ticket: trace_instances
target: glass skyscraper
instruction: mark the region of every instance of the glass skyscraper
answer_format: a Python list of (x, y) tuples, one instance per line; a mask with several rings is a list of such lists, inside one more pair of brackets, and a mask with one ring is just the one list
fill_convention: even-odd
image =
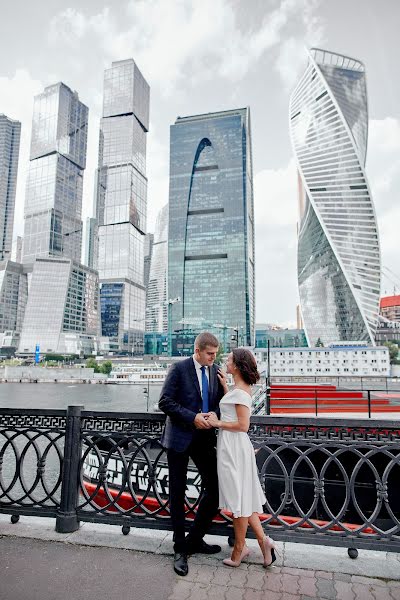
[(13, 353), (18, 346), (24, 316), (28, 293), (28, 268), (21, 264), (8, 260), (0, 262), (0, 353)]
[(151, 263), (153, 250), (154, 234), (152, 233), (148, 233), (145, 235), (144, 250), (144, 285), (147, 291), (147, 289), (150, 273)]
[(97, 185), (96, 214), (98, 229), (98, 266), (100, 282), (102, 336), (110, 337), (110, 348), (117, 351), (141, 352), (143, 348), (143, 335), (145, 324), (144, 243), (146, 228), (147, 197), (146, 158), (146, 135), (149, 125), (149, 87), (134, 61), (130, 59), (111, 63), (111, 68), (105, 71), (103, 113), (100, 126), (99, 167), (97, 174)]
[(307, 69), (291, 95), (289, 117), (291, 139), (298, 166), (300, 220), (298, 243), (298, 281), (302, 314), (309, 345), (314, 347), (319, 340), (324, 344), (340, 341), (366, 341), (373, 344), (378, 321), (380, 286), (380, 251), (376, 217), (365, 170), (368, 130), (368, 116), (365, 68), (360, 61), (320, 49), (311, 49)]
[(97, 247), (96, 243), (97, 229), (97, 220), (93, 217), (87, 217), (86, 222), (84, 260), (84, 264), (91, 268), (96, 269), (97, 267), (97, 260), (96, 251)]
[(79, 261), (81, 257), (82, 235), (82, 223), (81, 218), (83, 173), (86, 163), (87, 132), (88, 124), (88, 108), (78, 99), (78, 94), (61, 82), (45, 88), (44, 92), (35, 97), (34, 104), (29, 170), (27, 179), (24, 218), (24, 245), (23, 256), (24, 262), (29, 262), (38, 257), (64, 256)]
[(16, 189), (20, 141), (21, 127), (21, 122), (10, 119), (5, 114), (0, 114), (0, 261), (10, 258), (12, 246)]
[(19, 348), (19, 352), (23, 354), (33, 354), (37, 344), (40, 348), (40, 352), (45, 353), (78, 354), (90, 354), (95, 350), (96, 340), (99, 334), (99, 289), (97, 272), (70, 259), (56, 258), (39, 259), (34, 261)]
[(212, 330), (221, 340), (227, 340), (228, 328), (236, 328), (238, 345), (253, 345), (255, 304), (254, 289), (254, 220), (251, 140), (249, 108), (178, 118), (171, 127), (170, 148), (170, 165), (168, 294), (170, 298), (180, 297), (180, 301), (170, 306), (171, 333), (192, 328)]
[(168, 255), (168, 203), (160, 211), (156, 220), (151, 259), (149, 278), (147, 286), (146, 303), (146, 332), (167, 332), (167, 277)]
[(99, 330), (99, 289), (97, 272), (81, 265), (82, 229), (81, 215), (83, 174), (86, 163), (88, 109), (79, 99), (78, 94), (61, 82), (45, 88), (44, 92), (35, 97), (34, 104), (30, 160), (25, 199), (25, 228), (23, 249), (24, 265), (30, 265), (29, 288), (18, 351), (23, 354), (33, 354), (37, 345), (43, 353), (82, 354), (91, 354), (95, 348)]

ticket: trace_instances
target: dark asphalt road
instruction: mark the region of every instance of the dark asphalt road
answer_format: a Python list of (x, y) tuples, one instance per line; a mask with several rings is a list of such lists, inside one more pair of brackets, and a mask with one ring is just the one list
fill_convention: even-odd
[(166, 600), (172, 593), (176, 579), (172, 569), (171, 558), (145, 553), (116, 549), (82, 546), (28, 539), (1, 537), (0, 542), (0, 600), (109, 600), (115, 598), (123, 600)]

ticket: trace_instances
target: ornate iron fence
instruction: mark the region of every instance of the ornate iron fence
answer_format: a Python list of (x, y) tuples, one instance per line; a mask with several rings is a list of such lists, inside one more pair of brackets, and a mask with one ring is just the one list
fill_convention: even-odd
[[(82, 411), (80, 407), (69, 407), (68, 411), (0, 410), (0, 512), (12, 515), (15, 522), (21, 514), (55, 516), (57, 531), (68, 532), (78, 529), (80, 520), (119, 524), (127, 534), (130, 526), (169, 529), (170, 525), (168, 502), (168, 472), (165, 452), (159, 442), (165, 416), (158, 414), (105, 413)], [(274, 539), (387, 550), (400, 551), (400, 499), (398, 494), (400, 475), (400, 427), (393, 421), (355, 420), (252, 416), (249, 434), (255, 449), (260, 478), (267, 498), (262, 522)], [(201, 492), (201, 483), (194, 465), (190, 465), (186, 493), (186, 512), (188, 522), (193, 518)], [(211, 532), (223, 534), (232, 532), (230, 514), (220, 513), (214, 521)]]

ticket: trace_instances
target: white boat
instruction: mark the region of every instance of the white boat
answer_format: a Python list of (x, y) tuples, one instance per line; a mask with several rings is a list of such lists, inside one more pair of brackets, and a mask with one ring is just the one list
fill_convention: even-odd
[(125, 364), (121, 365), (115, 365), (106, 381), (109, 384), (132, 384), (163, 383), (166, 377), (167, 369), (159, 365), (136, 365)]

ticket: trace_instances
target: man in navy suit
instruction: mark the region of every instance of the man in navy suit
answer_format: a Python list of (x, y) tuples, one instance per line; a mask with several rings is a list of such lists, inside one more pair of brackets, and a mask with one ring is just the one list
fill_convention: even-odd
[[(221, 551), (220, 546), (208, 544), (202, 539), (217, 512), (219, 499), (218, 486), (215, 430), (207, 421), (208, 413), (213, 411), (219, 414), (219, 402), (224, 394), (223, 389), (218, 377), (218, 368), (214, 363), (217, 354), (219, 343), (216, 337), (210, 333), (204, 331), (196, 338), (193, 356), (171, 365), (160, 395), (159, 407), (167, 416), (166, 422), (160, 442), (167, 450), (169, 473), (170, 512), (174, 535), (174, 570), (178, 575), (185, 576), (188, 572), (187, 556), (196, 552), (211, 554)], [(203, 492), (194, 521), (185, 539), (185, 496), (187, 473), (189, 458), (193, 461), (201, 476)]]

